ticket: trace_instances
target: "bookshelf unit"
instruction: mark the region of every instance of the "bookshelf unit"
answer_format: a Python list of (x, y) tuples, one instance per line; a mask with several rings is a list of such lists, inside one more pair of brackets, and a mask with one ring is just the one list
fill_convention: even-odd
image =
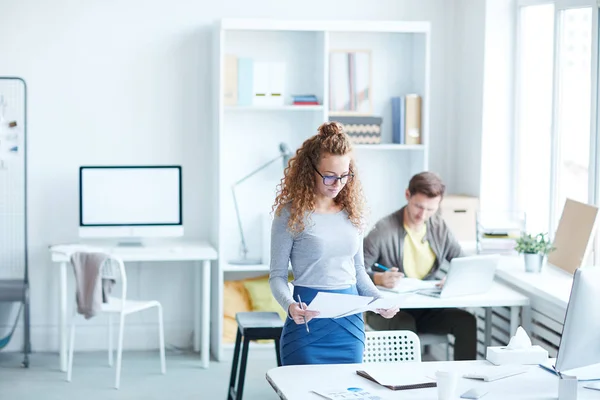
[[(268, 248), (271, 206), (274, 200), (276, 187), (283, 175), (283, 162), (275, 162), (235, 189), (250, 258), (262, 258), (261, 264), (244, 266), (230, 264), (229, 260), (239, 257), (240, 238), (230, 185), (244, 176), (279, 155), (279, 143), (285, 143), (294, 153), (304, 140), (316, 133), (318, 125), (335, 117), (329, 111), (329, 53), (333, 50), (371, 50), (371, 87), (374, 116), (382, 117), (381, 144), (355, 144), (355, 151), (358, 171), (368, 201), (370, 225), (405, 204), (404, 192), (409, 179), (414, 174), (428, 169), (429, 135), (430, 22), (364, 21), (314, 21), (239, 19), (225, 19), (217, 22), (214, 33), (214, 84), (213, 99), (215, 103), (214, 124), (214, 215), (211, 240), (218, 247), (219, 261), (214, 266), (212, 280), (211, 350), (217, 360), (223, 359), (223, 350), (230, 345), (222, 344), (223, 306), (222, 288), (224, 281), (269, 274)], [(226, 105), (224, 100), (226, 59), (227, 55), (267, 62), (285, 63), (284, 105)], [(409, 145), (393, 143), (391, 97), (404, 95), (415, 92), (421, 96), (421, 144)], [(318, 97), (319, 105), (292, 105), (291, 95), (314, 94)]]

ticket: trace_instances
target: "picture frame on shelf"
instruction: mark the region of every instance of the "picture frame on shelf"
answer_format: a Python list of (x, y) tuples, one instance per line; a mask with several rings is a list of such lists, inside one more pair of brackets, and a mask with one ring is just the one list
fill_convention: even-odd
[(370, 50), (348, 49), (350, 50), (330, 50), (329, 57), (329, 115), (348, 115), (367, 116), (373, 114), (372, 71), (372, 59)]

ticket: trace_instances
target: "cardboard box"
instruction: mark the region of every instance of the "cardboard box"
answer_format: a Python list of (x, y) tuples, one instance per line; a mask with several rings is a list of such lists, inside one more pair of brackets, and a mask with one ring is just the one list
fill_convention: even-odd
[(458, 241), (465, 241), (476, 242), (476, 215), (479, 208), (479, 198), (462, 195), (445, 195), (440, 205), (440, 214)]

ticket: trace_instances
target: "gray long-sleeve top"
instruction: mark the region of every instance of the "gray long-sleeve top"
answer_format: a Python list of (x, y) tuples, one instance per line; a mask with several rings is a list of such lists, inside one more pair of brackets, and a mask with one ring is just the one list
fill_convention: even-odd
[(344, 289), (356, 283), (358, 295), (382, 297), (366, 272), (363, 259), (363, 240), (359, 230), (351, 223), (345, 210), (332, 214), (311, 213), (310, 217), (305, 217), (305, 230), (295, 235), (288, 230), (288, 222), (290, 215), (289, 206), (283, 209), (280, 216), (276, 215), (272, 223), (271, 238), (270, 285), (273, 295), (286, 312), (294, 301), (288, 285), (288, 267), (291, 260), (294, 285), (326, 290)]

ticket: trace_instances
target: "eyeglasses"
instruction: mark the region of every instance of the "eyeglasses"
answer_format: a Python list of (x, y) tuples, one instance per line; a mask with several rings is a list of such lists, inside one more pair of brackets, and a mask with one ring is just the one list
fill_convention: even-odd
[(322, 177), (324, 186), (334, 186), (339, 179), (340, 183), (340, 184), (344, 185), (353, 179), (354, 175), (352, 173), (344, 175), (338, 177), (338, 176), (329, 175), (325, 176), (320, 173), (317, 168), (313, 165), (313, 169), (317, 172), (318, 175)]
[(437, 208), (428, 208), (422, 205), (417, 203), (413, 203), (409, 201), (409, 204), (414, 207), (418, 209), (424, 211), (422, 212), (434, 213), (439, 209)]

